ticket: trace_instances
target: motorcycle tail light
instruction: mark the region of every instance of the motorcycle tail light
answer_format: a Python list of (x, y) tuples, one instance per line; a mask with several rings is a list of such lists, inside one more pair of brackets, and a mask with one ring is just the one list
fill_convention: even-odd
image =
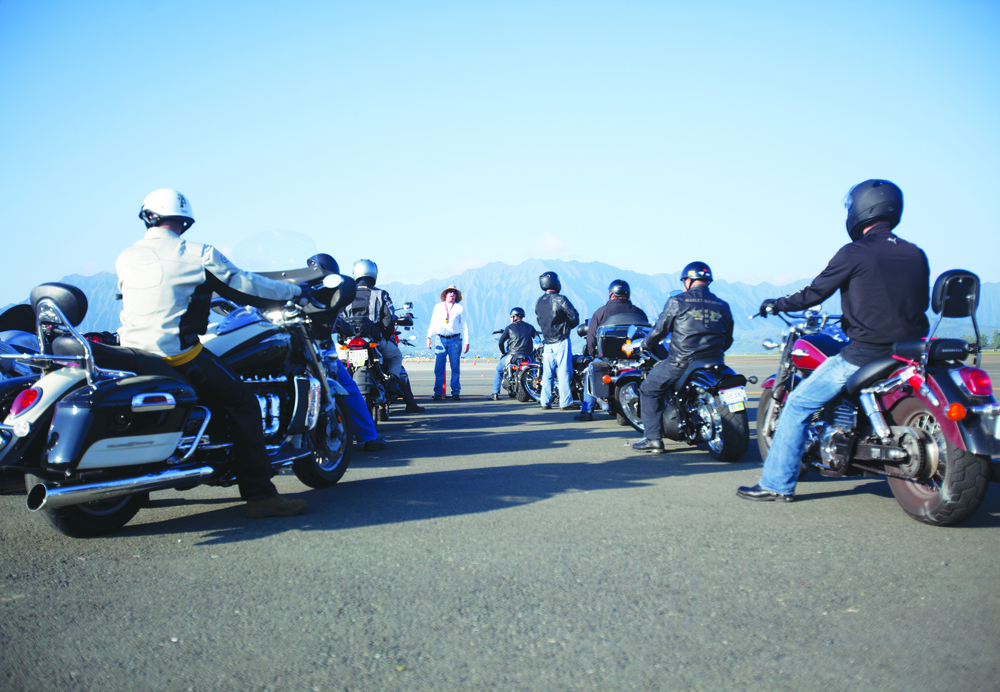
[(347, 347), (352, 349), (363, 348), (366, 346), (365, 340), (359, 337), (355, 337), (348, 342)]
[(40, 400), (42, 393), (41, 389), (37, 387), (33, 387), (22, 391), (18, 394), (10, 408), (10, 416), (13, 418), (21, 415), (29, 410)]
[(949, 420), (956, 421), (963, 420), (967, 414), (967, 410), (965, 406), (959, 403), (952, 403), (946, 410), (946, 415)]
[(963, 382), (973, 396), (990, 396), (992, 393), (992, 384), (989, 374), (982, 370), (977, 368), (967, 366), (961, 368), (959, 373)]

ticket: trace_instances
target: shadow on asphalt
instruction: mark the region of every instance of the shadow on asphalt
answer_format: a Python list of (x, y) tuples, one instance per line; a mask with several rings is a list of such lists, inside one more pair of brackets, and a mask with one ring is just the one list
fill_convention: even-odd
[[(605, 416), (590, 423), (572, 422), (572, 412), (542, 411), (537, 405), (474, 400), (436, 405), (425, 414), (399, 416), (380, 426), (391, 446), (382, 452), (366, 454), (355, 445), (351, 466), (409, 467), (429, 458), (535, 452), (582, 442), (607, 445), (607, 460), (500, 464), (478, 468), (460, 468), (351, 480), (351, 468), (338, 487), (285, 494), (309, 500), (310, 512), (300, 517), (247, 521), (242, 515), (242, 507), (233, 488), (220, 498), (151, 497), (150, 510), (192, 505), (218, 508), (195, 514), (125, 527), (118, 533), (149, 535), (190, 532), (203, 534), (201, 545), (241, 542), (288, 531), (328, 531), (496, 511), (512, 508), (570, 493), (642, 487), (657, 479), (730, 471), (761, 463), (753, 434), (745, 460), (735, 465), (715, 462), (704, 448), (673, 445), (667, 455), (639, 455), (624, 447), (624, 439), (638, 439), (638, 433)], [(858, 484), (856, 479), (829, 479), (810, 474), (801, 488), (796, 503), (842, 496), (873, 494), (891, 499), (891, 493), (885, 480)], [(988, 511), (997, 505), (999, 492), (994, 483), (981, 511), (961, 528), (1000, 526), (1000, 512)]]

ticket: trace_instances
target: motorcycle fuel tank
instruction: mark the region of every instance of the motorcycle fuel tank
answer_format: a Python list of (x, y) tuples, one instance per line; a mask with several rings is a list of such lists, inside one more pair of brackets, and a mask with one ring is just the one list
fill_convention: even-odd
[(209, 331), (200, 338), (207, 349), (224, 360), (235, 372), (240, 373), (256, 369), (266, 369), (279, 367), (286, 362), (291, 352), (291, 339), (289, 335), (276, 327), (254, 308), (246, 307), (234, 311), (228, 315), (217, 325), (210, 325)]
[(795, 341), (791, 354), (792, 361), (799, 370), (813, 371), (828, 358), (840, 352), (846, 344), (823, 334), (812, 334), (801, 337)]

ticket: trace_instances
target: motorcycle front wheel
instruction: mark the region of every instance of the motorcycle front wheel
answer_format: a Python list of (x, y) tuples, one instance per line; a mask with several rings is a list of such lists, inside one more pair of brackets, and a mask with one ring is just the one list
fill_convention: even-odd
[(756, 421), (756, 434), (759, 452), (762, 460), (766, 460), (778, 420), (779, 405), (773, 400), (773, 392), (772, 388), (765, 388), (762, 393), (758, 403)]
[(716, 460), (727, 462), (737, 462), (745, 455), (749, 446), (749, 428), (746, 410), (732, 411), (729, 406), (721, 402), (718, 396), (707, 391), (698, 395), (696, 411), (700, 419), (699, 432), (708, 447), (711, 454)]
[[(530, 400), (539, 401), (541, 393), (541, 364), (533, 363), (520, 372), (520, 384), (518, 400), (525, 402)], [(522, 399), (521, 394), (522, 390), (526, 398)]]
[(637, 378), (632, 378), (619, 383), (615, 391), (615, 400), (621, 416), (627, 425), (631, 425), (634, 429), (640, 433), (644, 432), (639, 403), (639, 388), (642, 381)]
[(353, 425), (346, 402), (343, 398), (337, 396), (336, 405), (329, 411), (323, 413), (315, 428), (308, 434), (313, 455), (294, 461), (292, 467), (295, 474), (303, 484), (318, 489), (334, 486), (342, 477), (349, 466), (353, 436)]
[(138, 493), (121, 497), (58, 508), (42, 507), (38, 512), (47, 523), (59, 532), (71, 537), (82, 538), (103, 535), (117, 530), (128, 523), (148, 501), (149, 493)]
[(968, 519), (978, 510), (988, 490), (991, 458), (986, 455), (976, 455), (952, 445), (944, 436), (939, 424), (925, 404), (915, 397), (907, 397), (898, 402), (891, 412), (892, 425), (906, 426), (926, 431), (935, 441), (938, 447), (938, 469), (932, 477), (918, 481), (889, 477), (888, 482), (894, 497), (905, 512), (919, 522), (940, 526), (957, 524)]

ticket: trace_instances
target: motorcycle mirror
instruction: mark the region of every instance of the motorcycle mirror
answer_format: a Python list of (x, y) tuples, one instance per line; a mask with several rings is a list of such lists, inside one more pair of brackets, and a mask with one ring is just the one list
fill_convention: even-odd
[(762, 343), (762, 347), (768, 350), (773, 350), (779, 348), (779, 344), (775, 343), (772, 339), (765, 339)]
[(322, 283), (325, 288), (331, 289), (336, 288), (342, 284), (343, 280), (342, 275), (338, 274), (328, 274), (323, 278)]
[(747, 378), (747, 382), (751, 384), (755, 384), (759, 381), (758, 380), (757, 376), (753, 375), (751, 375), (751, 376)]
[(412, 311), (413, 309), (413, 303), (409, 301), (403, 303), (403, 307), (404, 311)]

